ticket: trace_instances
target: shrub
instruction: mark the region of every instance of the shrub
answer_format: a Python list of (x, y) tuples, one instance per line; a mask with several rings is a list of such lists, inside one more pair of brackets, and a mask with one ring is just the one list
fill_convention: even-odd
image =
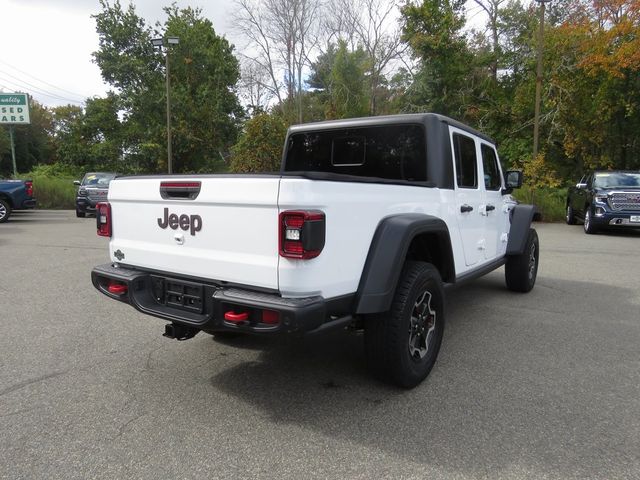
[(282, 149), (287, 129), (285, 123), (278, 117), (264, 113), (256, 116), (247, 122), (238, 142), (232, 149), (230, 171), (236, 173), (270, 172), (279, 171), (282, 155)]
[(562, 221), (565, 217), (565, 213), (567, 192), (567, 188), (535, 188), (527, 186), (523, 186), (522, 188), (514, 191), (513, 196), (524, 203), (530, 203), (532, 198), (542, 217), (542, 221), (551, 222)]
[(49, 165), (38, 165), (29, 172), (18, 176), (22, 179), (31, 179), (34, 183), (34, 195), (37, 200), (37, 207), (44, 209), (75, 209), (75, 202), (76, 188), (73, 184), (73, 181), (81, 178), (84, 172), (78, 171), (77, 167), (70, 166), (63, 164), (53, 164)]

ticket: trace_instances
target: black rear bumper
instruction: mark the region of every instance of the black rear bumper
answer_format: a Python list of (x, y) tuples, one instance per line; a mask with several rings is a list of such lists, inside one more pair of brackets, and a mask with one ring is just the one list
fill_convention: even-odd
[(36, 199), (32, 198), (23, 201), (19, 208), (15, 208), (16, 210), (31, 209), (35, 209), (37, 203)]
[[(143, 313), (155, 316), (180, 325), (210, 332), (221, 331), (239, 331), (261, 333), (307, 332), (318, 329), (324, 324), (327, 318), (326, 300), (319, 296), (306, 298), (286, 299), (274, 293), (264, 293), (213, 283), (207, 283), (110, 264), (95, 266), (91, 274), (93, 286), (107, 296), (116, 300), (128, 303)], [(109, 292), (109, 285), (114, 282), (127, 286), (126, 292), (121, 294)], [(265, 323), (263, 315), (264, 310), (277, 313), (278, 321)], [(246, 320), (225, 320), (225, 314), (230, 312), (237, 314), (246, 314)]]

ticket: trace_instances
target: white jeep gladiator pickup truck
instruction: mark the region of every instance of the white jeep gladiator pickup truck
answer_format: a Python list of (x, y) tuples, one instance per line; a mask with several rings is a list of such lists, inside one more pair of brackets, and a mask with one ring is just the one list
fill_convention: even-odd
[(107, 202), (97, 205), (97, 234), (108, 237), (111, 263), (93, 268), (92, 284), (107, 297), (129, 303), (141, 312), (168, 320), (164, 336), (184, 341), (201, 331), (210, 333), (241, 332), (267, 334), (320, 331), (348, 325), (363, 329), (367, 362), (376, 375), (403, 387), (413, 387), (427, 376), (436, 360), (443, 334), (445, 315), (444, 286), (456, 285), (505, 265), (506, 287), (524, 293), (534, 288), (539, 256), (537, 233), (531, 227), (534, 207), (515, 203), (509, 192), (522, 184), (521, 171), (503, 172), (492, 139), (454, 120), (435, 114), (413, 114), (322, 122), (293, 126), (288, 130), (280, 173), (257, 175), (206, 175), (119, 177), (111, 182)]

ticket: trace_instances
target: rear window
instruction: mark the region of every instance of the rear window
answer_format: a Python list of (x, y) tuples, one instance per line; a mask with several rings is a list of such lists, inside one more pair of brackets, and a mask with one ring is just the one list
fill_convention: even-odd
[(293, 172), (321, 172), (387, 179), (420, 182), (427, 180), (426, 145), (424, 130), (420, 125), (387, 125), (383, 127), (366, 127), (294, 133), (289, 137), (284, 171)]

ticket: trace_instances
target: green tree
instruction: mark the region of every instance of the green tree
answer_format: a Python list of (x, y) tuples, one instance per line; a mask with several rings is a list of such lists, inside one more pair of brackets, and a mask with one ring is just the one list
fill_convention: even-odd
[[(19, 172), (27, 172), (37, 164), (50, 162), (53, 154), (53, 147), (50, 137), (50, 133), (52, 126), (52, 117), (50, 111), (34, 99), (30, 97), (30, 117), (31, 123), (27, 125), (16, 125), (14, 138), (17, 168)], [(11, 176), (13, 172), (8, 127), (2, 127), (4, 132), (0, 134), (0, 175)]]
[(82, 132), (82, 125), (84, 121), (84, 110), (80, 107), (72, 105), (58, 106), (52, 109), (53, 125), (52, 131), (55, 154), (54, 160), (59, 163), (77, 166), (84, 166), (89, 156), (88, 146), (84, 140)]
[(236, 87), (240, 75), (239, 64), (233, 53), (233, 46), (224, 38), (216, 35), (211, 22), (202, 18), (201, 10), (188, 8), (179, 10), (175, 5), (164, 10), (169, 17), (165, 23), (166, 35), (180, 37), (180, 44), (172, 53), (172, 102), (175, 115), (175, 140), (174, 145), (176, 162), (185, 171), (214, 170), (227, 168), (221, 161), (225, 152), (235, 143), (244, 113), (237, 96)]
[[(117, 140), (121, 140), (126, 161), (135, 169), (157, 171), (166, 170), (166, 137), (164, 56), (152, 49), (151, 38), (158, 36), (175, 36), (180, 38), (180, 44), (171, 46), (167, 51), (171, 65), (172, 137), (174, 168), (177, 172), (212, 171), (225, 168), (223, 157), (235, 141), (244, 112), (237, 98), (235, 87), (239, 77), (239, 66), (229, 42), (215, 33), (211, 22), (203, 17), (200, 9), (180, 9), (175, 5), (164, 9), (167, 18), (163, 25), (163, 34), (153, 31), (136, 13), (132, 4), (124, 10), (118, 0), (112, 4), (107, 0), (101, 0), (102, 11), (95, 16), (101, 46), (93, 56), (107, 82), (119, 90), (117, 97), (123, 124)], [(114, 140), (110, 148), (115, 148), (118, 142)]]
[(238, 143), (232, 148), (231, 171), (237, 173), (262, 172), (274, 172), (280, 169), (282, 150), (287, 129), (285, 122), (277, 115), (261, 113), (246, 122), (244, 130), (240, 136)]
[(462, 30), (465, 24), (464, 9), (465, 0), (423, 0), (420, 4), (408, 3), (401, 10), (403, 22), (403, 40), (408, 43), (419, 62), (419, 69), (406, 95), (406, 110), (429, 110), (461, 118), (466, 108), (469, 95), (469, 80), (472, 70), (473, 57), (468, 47), (465, 36)]
[(328, 80), (329, 101), (326, 113), (327, 119), (338, 118), (350, 118), (368, 115), (369, 110), (369, 99), (365, 74), (367, 66), (367, 54), (360, 48), (354, 51), (348, 51), (346, 42), (340, 40), (336, 51), (335, 56)]

